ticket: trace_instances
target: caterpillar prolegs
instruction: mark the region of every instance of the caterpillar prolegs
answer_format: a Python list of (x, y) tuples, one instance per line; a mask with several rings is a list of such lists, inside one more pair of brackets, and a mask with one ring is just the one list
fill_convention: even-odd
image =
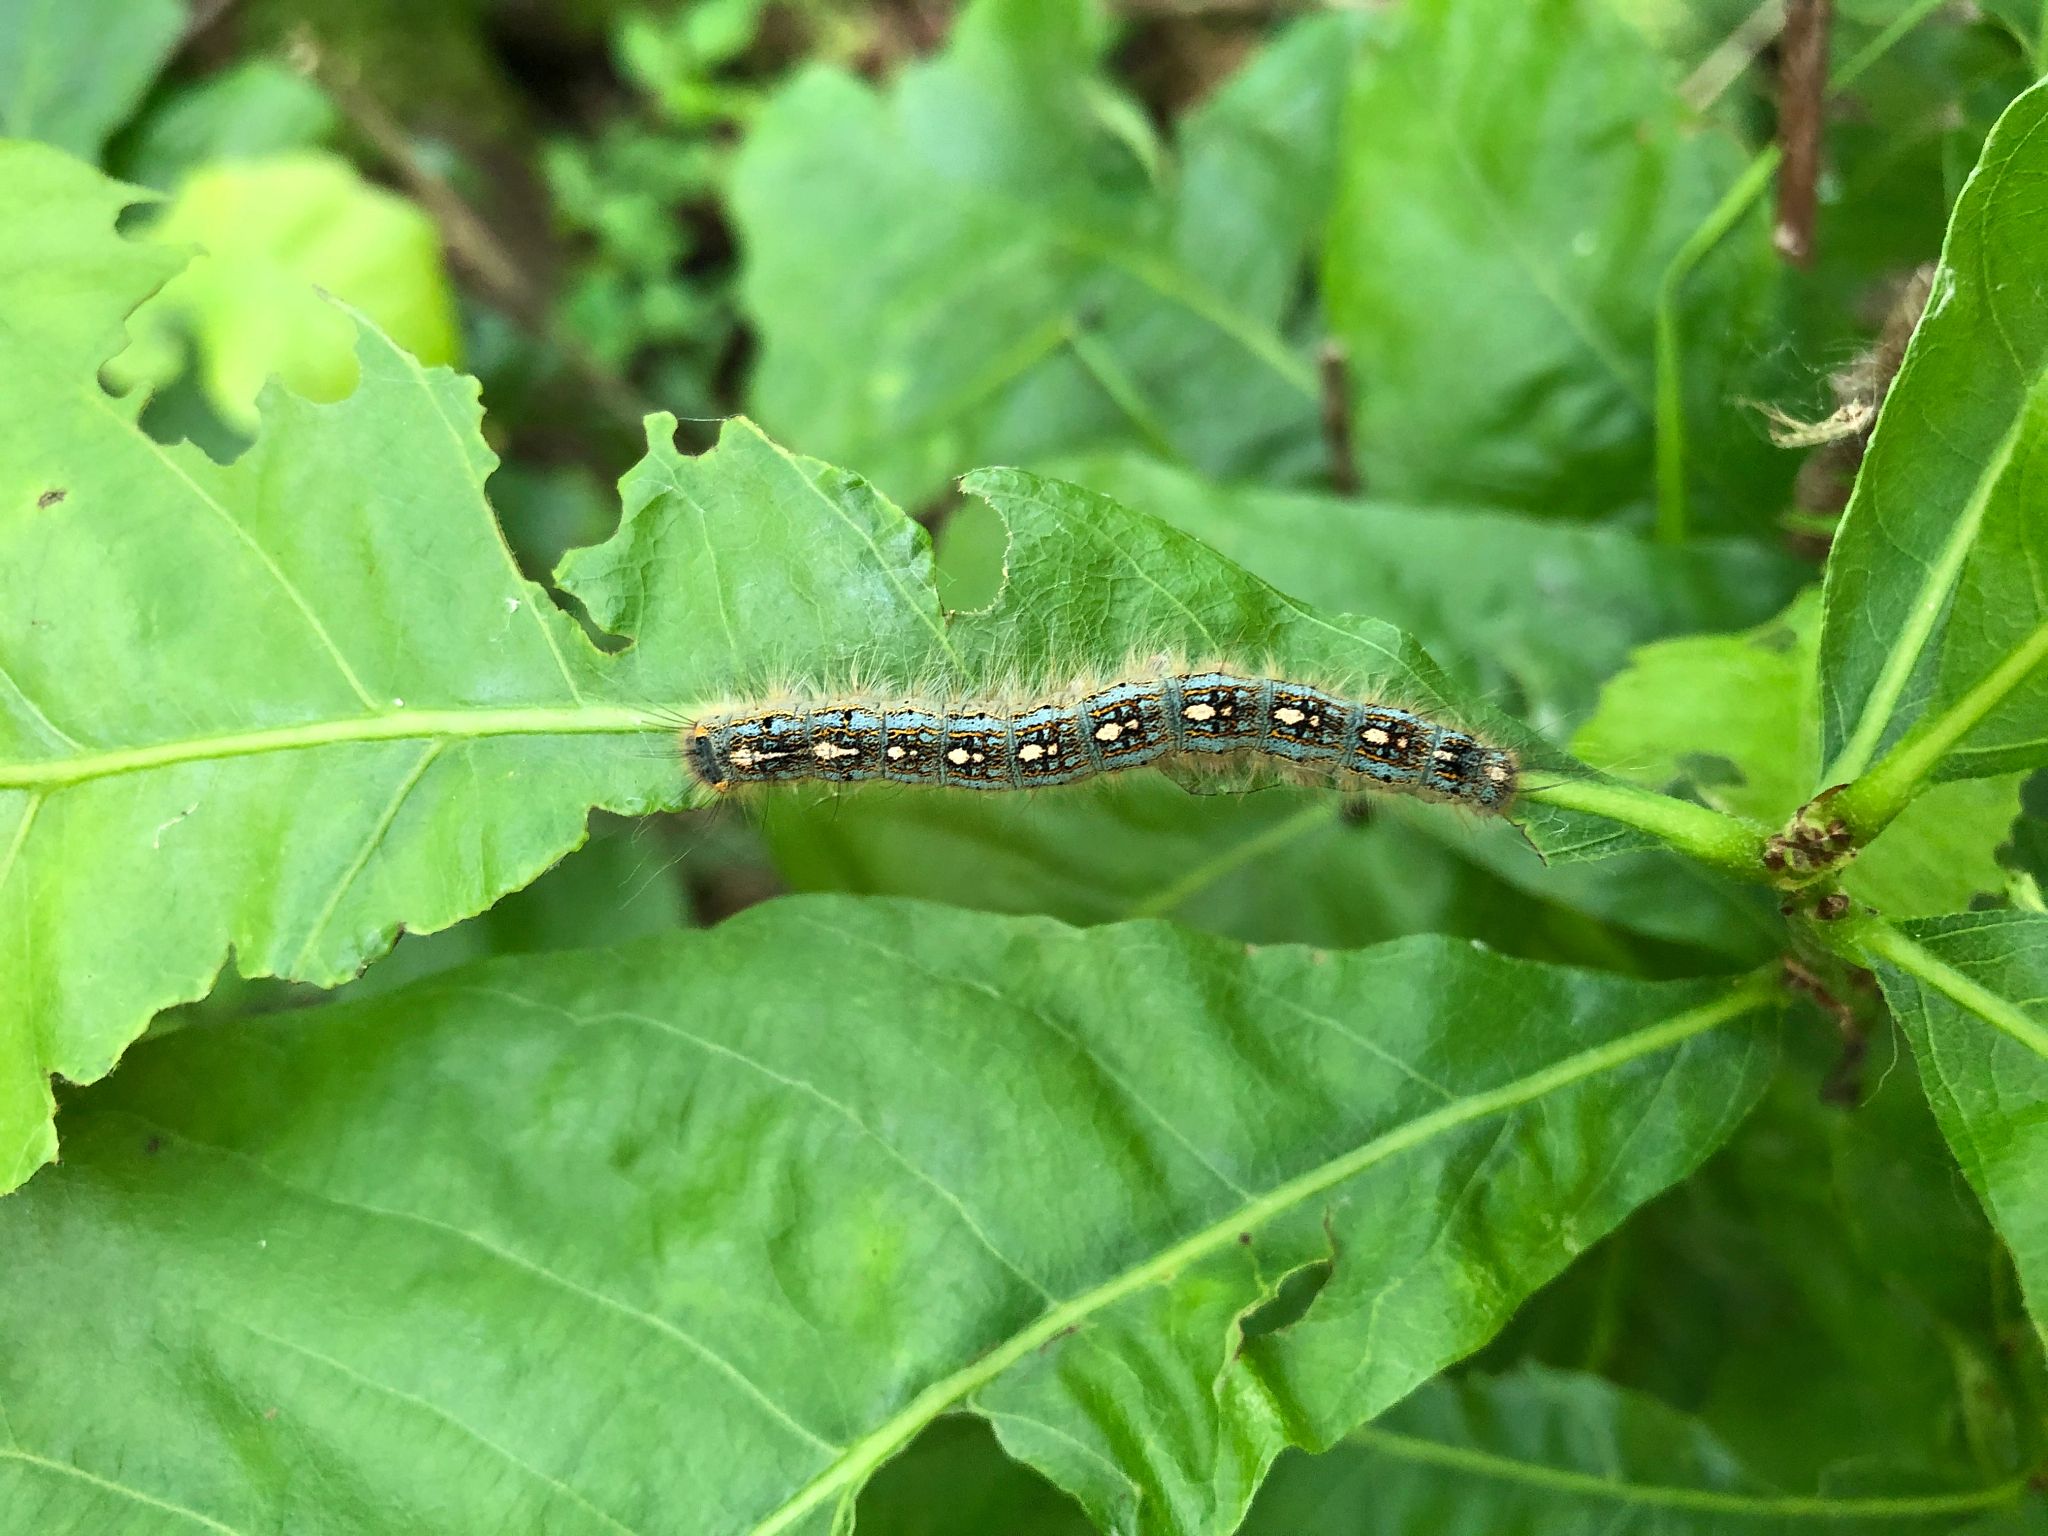
[(1504, 813), (1516, 794), (1520, 766), (1514, 754), (1403, 707), (1350, 698), (1305, 683), (1200, 669), (1117, 681), (1074, 697), (1015, 708), (986, 703), (944, 706), (866, 699), (808, 700), (775, 708), (735, 706), (692, 722), (681, 733), (684, 760), (695, 779), (717, 793), (750, 784), (886, 781), (979, 790), (1009, 790), (1062, 784), (1184, 755), (1260, 754), (1285, 767), (1327, 775), (1332, 781), (1452, 803), (1486, 814)]

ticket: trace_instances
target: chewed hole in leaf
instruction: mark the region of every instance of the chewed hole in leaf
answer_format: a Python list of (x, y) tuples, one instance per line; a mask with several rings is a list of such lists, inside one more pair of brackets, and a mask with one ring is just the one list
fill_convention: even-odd
[(1301, 1320), (1328, 1283), (1335, 1269), (1334, 1259), (1321, 1259), (1302, 1266), (1285, 1276), (1269, 1297), (1244, 1315), (1239, 1325), (1240, 1336), (1246, 1343), (1284, 1331)]

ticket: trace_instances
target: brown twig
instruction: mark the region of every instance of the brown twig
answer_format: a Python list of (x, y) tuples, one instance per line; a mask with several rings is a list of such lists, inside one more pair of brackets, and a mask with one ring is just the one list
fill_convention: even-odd
[(1784, 258), (1804, 268), (1812, 262), (1832, 0), (1790, 0), (1782, 36), (1779, 80), (1778, 135), (1782, 158), (1777, 180), (1777, 216), (1773, 243)]
[(292, 40), (291, 55), (293, 65), (320, 85), (349, 124), (375, 152), (433, 222), (450, 260), (470, 277), (485, 296), (523, 328), (558, 351), (604, 408), (635, 432), (654, 407), (555, 323), (547, 294), (532, 280), (489, 226), (447, 178), (421, 161), (404, 129), (346, 67), (335, 64), (304, 29)]
[(1821, 1086), (1822, 1101), (1854, 1108), (1861, 1100), (1861, 1071), (1868, 1049), (1867, 1033), (1853, 1005), (1839, 997), (1823, 978), (1795, 957), (1787, 954), (1783, 959), (1787, 985), (1807, 996), (1833, 1021), (1841, 1042), (1841, 1054)]
[(1330, 463), (1330, 477), (1333, 488), (1342, 495), (1358, 495), (1363, 487), (1358, 469), (1352, 428), (1348, 360), (1342, 344), (1331, 338), (1324, 342), (1318, 353), (1322, 429)]

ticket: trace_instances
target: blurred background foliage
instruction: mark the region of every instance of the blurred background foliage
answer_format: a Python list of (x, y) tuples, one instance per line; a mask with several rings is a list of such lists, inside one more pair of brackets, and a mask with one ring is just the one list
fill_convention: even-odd
[[(1774, 132), (1777, 4), (1738, 0), (1117, 0), (0, 0), (0, 132), (49, 140), (156, 194), (131, 230), (203, 254), (138, 315), (107, 382), (148, 394), (148, 429), (231, 457), (248, 441), (264, 381), (334, 399), (354, 380), (342, 300), (422, 357), (481, 377), (504, 531), (529, 574), (609, 532), (647, 409), (681, 415), (686, 448), (745, 411), (788, 446), (862, 471), (935, 531), (950, 602), (979, 606), (1001, 580), (1001, 525), (950, 488), (964, 469), (1006, 462), (1075, 479), (1170, 520), (1311, 603), (1397, 622), (1461, 680), (1588, 757), (1727, 807), (1773, 812), (1792, 751), (1780, 738), (1811, 667), (1810, 587), (1861, 444), (1775, 447), (1770, 421), (1816, 422), (1872, 396), (1984, 133), (2044, 60), (2038, 0), (1837, 0), (1814, 257), (1801, 267), (1774, 251), (1768, 197), (1698, 239)], [(1889, 1029), (1811, 1015), (1771, 1101), (1702, 1176), (1658, 1202), (1538, 1299), (1460, 1380), (1397, 1414), (1489, 1445), (1489, 1422), (1599, 1421), (1656, 1467), (1712, 1451), (1787, 1487), (1985, 1483), (2039, 1448), (2044, 1382), (2006, 1261), (1945, 1153)], [(1139, 779), (1024, 800), (876, 793), (595, 829), (589, 844), (528, 890), (446, 934), (411, 937), (355, 986), (371, 990), (484, 954), (580, 945), (719, 917), (784, 888), (898, 892), (1085, 923), (1156, 914), (1252, 941), (1352, 946), (1422, 929), (1464, 934), (1512, 952), (1655, 975), (1755, 964), (1778, 942), (1764, 899), (1656, 853), (1544, 870), (1509, 830), (1296, 791), (1208, 797)], [(1078, 1529), (1063, 1500), (966, 1421), (943, 1423), (870, 1488), (864, 1531)], [(1940, 807), (1904, 891), (1940, 873), (1946, 910), (2006, 895), (2039, 905), (2044, 789), (1988, 780)], [(1252, 1529), (1433, 1529), (1345, 1490), (1392, 1488), (1368, 1437), (1325, 1458), (1284, 1463)], [(1684, 539), (1657, 539), (1660, 315), (1673, 369)], [(233, 982), (160, 1027), (310, 1000), (304, 989)], [(1510, 1529), (1511, 1494), (1478, 1479), (1457, 1496), (1474, 1529)]]

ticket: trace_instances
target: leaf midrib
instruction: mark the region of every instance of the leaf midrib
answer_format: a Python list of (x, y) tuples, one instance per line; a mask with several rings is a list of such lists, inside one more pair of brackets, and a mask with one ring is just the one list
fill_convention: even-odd
[(1765, 1004), (1776, 989), (1775, 973), (1768, 971), (1749, 976), (1724, 996), (1569, 1057), (1498, 1088), (1470, 1096), (1409, 1121), (1282, 1184), (1194, 1234), (1046, 1313), (966, 1366), (927, 1387), (887, 1421), (855, 1441), (825, 1469), (753, 1528), (751, 1536), (775, 1536), (842, 1490), (853, 1489), (935, 1417), (991, 1381), (1021, 1359), (1125, 1297), (1152, 1286), (1201, 1259), (1238, 1243), (1241, 1232), (1255, 1229), (1375, 1165), (1445, 1132), (1520, 1106), (1645, 1055), (1669, 1048)]
[[(2048, 1028), (2031, 1018), (2020, 1004), (1989, 989), (1896, 926), (1875, 919), (1867, 924), (1858, 939), (1863, 949), (1929, 987), (2048, 1062)], [(1945, 930), (1940, 936), (1977, 930), (1965, 927)], [(1983, 924), (1987, 929), (2004, 924)]]
[(60, 788), (91, 780), (198, 762), (363, 742), (528, 735), (632, 734), (669, 729), (685, 714), (684, 706), (563, 705), (464, 709), (406, 709), (376, 715), (314, 721), (298, 725), (203, 736), (47, 760), (0, 762), (0, 790)]

